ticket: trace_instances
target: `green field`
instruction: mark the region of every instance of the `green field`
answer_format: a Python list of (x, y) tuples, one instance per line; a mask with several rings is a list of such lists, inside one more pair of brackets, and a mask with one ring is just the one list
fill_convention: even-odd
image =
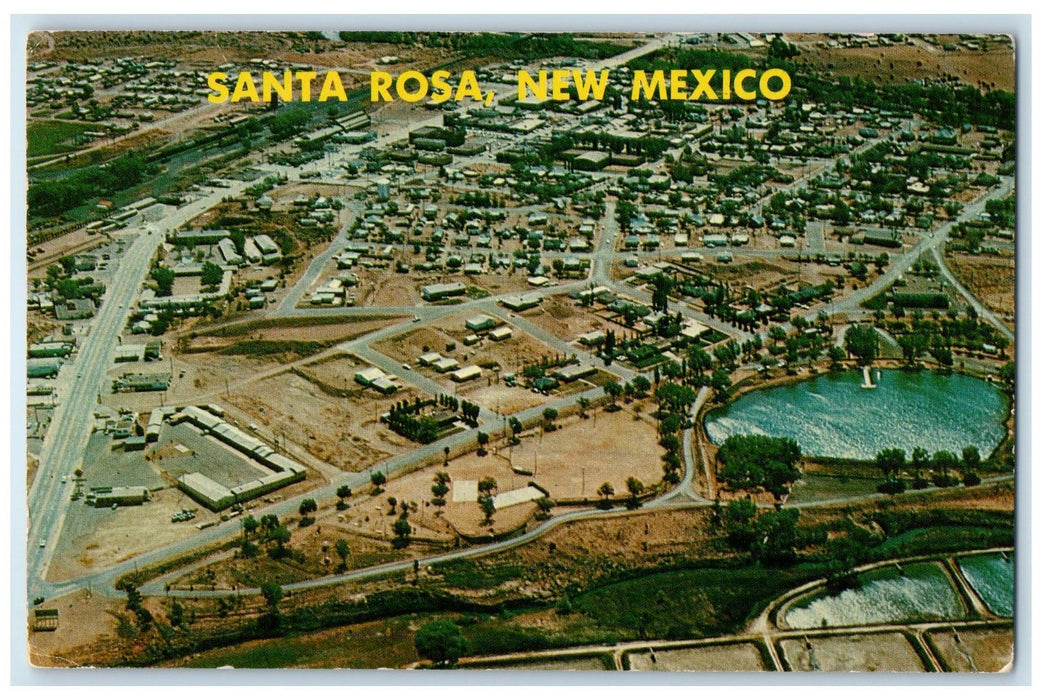
[(52, 155), (57, 155), (74, 151), (82, 147), (77, 138), (87, 131), (92, 130), (91, 126), (86, 124), (49, 120), (43, 120), (30, 122), (27, 127), (27, 157), (31, 158)]

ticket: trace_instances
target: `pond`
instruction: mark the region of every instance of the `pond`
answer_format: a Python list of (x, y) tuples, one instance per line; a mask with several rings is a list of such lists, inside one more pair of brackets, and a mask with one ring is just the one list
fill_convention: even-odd
[(1014, 558), (1012, 553), (989, 553), (964, 557), (960, 557), (957, 561), (959, 567), (967, 581), (971, 585), (988, 608), (995, 614), (1006, 617), (1012, 617), (1014, 608)]
[(938, 564), (934, 563), (906, 564), (899, 573), (897, 566), (888, 566), (861, 574), (859, 586), (834, 595), (819, 591), (799, 600), (786, 610), (782, 621), (786, 626), (797, 629), (810, 629), (821, 628), (824, 622), (828, 627), (938, 620), (956, 620), (966, 615), (966, 608), (948, 576)]
[(852, 371), (827, 374), (794, 383), (751, 392), (708, 414), (705, 425), (708, 436), (717, 445), (731, 435), (756, 433), (793, 438), (800, 444), (803, 455), (869, 460), (881, 449), (899, 446), (909, 456), (916, 445), (929, 451), (948, 450), (958, 455), (964, 447), (975, 444), (983, 457), (990, 455), (1004, 437), (1006, 430), (1004, 423), (1009, 409), (1009, 398), (996, 386), (969, 375), (882, 370), (876, 389), (862, 389), (862, 374)]

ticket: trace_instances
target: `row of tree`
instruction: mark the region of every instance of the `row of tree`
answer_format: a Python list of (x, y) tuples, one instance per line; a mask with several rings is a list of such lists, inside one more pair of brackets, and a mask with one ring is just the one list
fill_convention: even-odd
[[(879, 492), (890, 493), (902, 493), (905, 489), (905, 483), (900, 477), (906, 470), (912, 473), (912, 487), (916, 489), (926, 488), (931, 482), (936, 486), (942, 487), (958, 485), (959, 479), (952, 473), (961, 469), (963, 482), (967, 485), (975, 485), (980, 483), (979, 471), (983, 462), (977, 446), (970, 445), (962, 449), (961, 457), (947, 450), (938, 450), (931, 456), (928, 451), (920, 447), (914, 447), (910, 460), (906, 459), (905, 450), (898, 448), (887, 448), (879, 451), (875, 458), (875, 465), (882, 473), (885, 479), (878, 487)], [(933, 472), (931, 480), (927, 480), (925, 474), (928, 470)]]

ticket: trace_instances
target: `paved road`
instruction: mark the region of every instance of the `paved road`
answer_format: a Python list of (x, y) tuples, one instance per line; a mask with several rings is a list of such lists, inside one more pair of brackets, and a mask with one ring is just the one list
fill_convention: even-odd
[(942, 246), (931, 248), (930, 253), (938, 265), (942, 275), (949, 284), (958, 291), (960, 295), (970, 303), (979, 317), (985, 319), (1012, 343), (1015, 339), (1014, 333), (996, 314), (977, 299), (953, 274), (945, 261)]
[[(164, 238), (163, 233), (182, 225), (192, 218), (209, 209), (231, 192), (223, 188), (176, 210), (159, 222), (147, 226), (126, 249), (87, 336), (69, 370), (75, 370), (77, 374), (68, 394), (61, 399), (41, 449), (40, 467), (28, 492), (28, 511), (30, 519), (27, 575), (29, 595), (34, 595), (36, 586), (45, 578), (56, 535), (61, 531), (69, 501), (75, 486), (71, 478), (63, 485), (61, 476), (70, 477), (81, 462), (94, 422), (93, 414), (118, 342), (133, 302), (147, 276), (152, 258)], [(235, 192), (241, 191), (247, 183), (236, 183)]]
[[(370, 472), (377, 469), (390, 474), (418, 460), (437, 455), (444, 446), (456, 446), (474, 438), (473, 431), (467, 431), (435, 444), (395, 458), (362, 473), (347, 478), (341, 482), (357, 487), (367, 485)], [(233, 534), (238, 527), (233, 523), (207, 531), (205, 538), (194, 537), (190, 541), (134, 559), (134, 565), (143, 565)], [(607, 228), (596, 256), (593, 270), (596, 281), (609, 281), (608, 274), (616, 229)], [(445, 314), (459, 311), (461, 306), (470, 306), (492, 310), (495, 299), (489, 298), (451, 307), (403, 307), (396, 312), (405, 314), (413, 311), (424, 320)], [(893, 263), (888, 273), (877, 280), (875, 284), (860, 291), (860, 296), (866, 298), (889, 283), (912, 264), (914, 257), (910, 251)], [(442, 557), (473, 556), (502, 548), (515, 546), (536, 537), (545, 530), (537, 529), (525, 535), (525, 539), (489, 545), (459, 553), (449, 553)], [(407, 327), (408, 322), (385, 327), (376, 333), (348, 343), (349, 348), (356, 350), (382, 337), (388, 337)], [(88, 578), (99, 585), (133, 569), (128, 564)], [(603, 511), (594, 511), (586, 515), (579, 513), (560, 516), (544, 523), (540, 528), (549, 528), (554, 524), (579, 517), (603, 516)], [(526, 331), (539, 335), (546, 335), (542, 329), (514, 315), (510, 320)], [(312, 493), (316, 498), (333, 498), (338, 483)], [(384, 567), (345, 575), (362, 578), (385, 573)], [(983, 206), (983, 199), (964, 210), (963, 217), (975, 216)], [(538, 417), (543, 405), (518, 414), (523, 420)], [(289, 514), (293, 508), (286, 503), (263, 511)], [(936, 247), (950, 230), (950, 225), (930, 240)], [(371, 314), (375, 309), (343, 309), (344, 314)], [(692, 462), (689, 457), (684, 483), (690, 488)], [(568, 405), (578, 398), (574, 396), (559, 399), (550, 404)], [(1012, 183), (1003, 183), (991, 196), (1002, 196)], [(544, 338), (556, 347), (560, 347), (563, 341), (555, 338)], [(591, 399), (602, 394), (601, 390), (592, 390), (586, 393)], [(622, 290), (640, 299), (643, 293), (632, 294), (632, 290), (626, 288)], [(575, 284), (579, 289), (588, 284), (584, 282)], [(855, 306), (861, 299), (846, 302)], [(606, 216), (606, 221), (614, 221), (614, 216)], [(407, 562), (398, 566), (405, 568), (411, 564)], [(386, 570), (397, 570), (393, 564)]]
[(850, 311), (859, 311), (861, 303), (889, 286), (911, 268), (921, 253), (927, 253), (942, 246), (949, 237), (957, 224), (963, 222), (975, 219), (982, 213), (988, 200), (1006, 196), (1013, 189), (1014, 183), (1013, 177), (1003, 177), (999, 183), (973, 202), (965, 206), (961, 213), (954, 219), (942, 225), (928, 234), (914, 247), (904, 252), (892, 255), (890, 263), (886, 271), (870, 285), (853, 292), (831, 306), (832, 313), (842, 313)]
[(317, 282), (318, 278), (325, 266), (333, 256), (339, 252), (347, 241), (349, 229), (355, 218), (362, 215), (363, 207), (361, 203), (356, 200), (352, 200), (345, 205), (344, 211), (347, 216), (347, 220), (342, 226), (338, 234), (331, 242), (325, 250), (314, 258), (308, 268), (294, 287), (284, 298), (276, 310), (276, 315), (283, 315), (287, 310), (295, 308), (303, 295)]
[[(131, 302), (148, 271), (149, 262), (161, 238), (159, 234), (140, 236), (127, 252), (75, 365), (84, 375), (59, 408), (41, 455), (41, 468), (29, 494), (30, 513), (48, 513), (48, 517), (33, 519), (30, 531), (29, 595), (55, 595), (87, 585), (112, 594), (112, 582), (119, 576), (144, 566), (234, 535), (240, 526), (234, 520), (96, 573), (59, 584), (43, 581), (55, 533), (60, 531), (72, 484), (60, 489), (58, 475), (71, 473), (80, 459), (90, 431), (95, 400)], [(392, 324), (340, 346), (431, 391), (436, 384), (370, 348), (371, 343), (406, 330), (413, 316), (424, 322), (463, 310), (478, 309), (504, 316), (495, 304), (502, 295), (446, 307), (403, 307), (315, 309), (296, 308), (296, 304), (315, 281), (345, 235), (346, 225), (330, 247), (314, 260), (297, 285), (270, 316), (370, 316), (376, 312), (406, 315), (410, 320)], [(608, 201), (602, 222), (604, 229), (596, 251), (591, 256), (591, 278), (545, 290), (546, 294), (576, 291), (599, 283), (648, 304), (649, 293), (611, 280), (611, 265), (625, 254), (615, 252), (618, 235), (614, 201)], [(422, 460), (438, 457), (444, 447), (457, 447), (475, 439), (476, 428), (389, 459), (358, 474), (346, 475), (337, 482), (309, 493), (317, 499), (332, 499), (340, 483), (363, 488), (375, 470), (390, 475)], [(891, 283), (911, 265), (920, 250), (934, 251), (950, 234), (954, 222), (942, 226), (914, 250), (897, 256), (887, 271), (871, 285), (832, 306), (834, 311), (859, 311), (858, 304)], [(479, 556), (532, 541), (559, 524), (589, 517), (605, 517), (605, 511), (593, 509), (558, 515), (517, 538), (422, 559), (424, 565), (461, 557)], [(691, 488), (695, 465), (689, 432), (685, 434), (685, 475), (679, 487), (646, 504), (647, 508), (677, 508), (705, 506)], [(561, 352), (578, 354), (585, 362), (597, 363), (596, 358), (568, 344), (518, 315), (507, 314), (507, 321)], [(290, 590), (372, 577), (413, 567), (408, 560), (285, 587)], [(172, 229), (213, 204), (222, 197), (239, 193), (247, 183), (236, 183), (185, 207), (159, 225)], [(516, 414), (522, 421), (536, 420), (547, 405), (560, 408), (573, 404), (581, 395), (592, 399), (604, 394), (601, 389), (590, 389), (582, 394), (558, 398)], [(751, 335), (683, 305), (674, 305), (683, 315), (744, 341)], [(630, 52), (592, 66), (593, 70), (617, 65), (665, 45), (672, 36), (658, 38)], [(1012, 178), (1005, 178), (994, 190), (964, 209), (957, 222), (979, 215), (987, 198), (1003, 196), (1012, 188)], [(440, 123), (440, 115), (425, 121), (398, 125), (377, 140), (378, 145), (404, 138), (408, 132), (423, 125)], [(280, 503), (254, 512), (287, 515), (295, 511), (294, 504)], [(781, 190), (793, 192), (821, 169), (814, 169)], [(484, 406), (485, 430), (504, 418)], [(638, 373), (624, 368), (611, 368), (626, 381)], [(742, 254), (785, 255), (780, 251), (742, 250)], [(671, 499), (680, 492), (701, 503), (693, 504)], [(159, 582), (146, 585), (144, 592), (160, 593)], [(699, 391), (698, 406), (707, 399), (708, 389)], [(349, 154), (342, 153), (332, 159), (341, 164)], [(627, 512), (617, 508), (607, 514), (623, 516)], [(974, 303), (972, 296), (952, 280), (957, 288)], [(48, 544), (43, 549), (34, 545), (40, 538)], [(306, 167), (287, 169), (297, 175)], [(754, 205), (760, 211), (767, 198)]]

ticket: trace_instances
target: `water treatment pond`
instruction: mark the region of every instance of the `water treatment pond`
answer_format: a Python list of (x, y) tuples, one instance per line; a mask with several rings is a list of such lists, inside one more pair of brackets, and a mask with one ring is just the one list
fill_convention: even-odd
[(899, 573), (897, 566), (887, 566), (861, 574), (861, 585), (830, 596), (823, 590), (809, 595), (795, 602), (784, 612), (782, 621), (786, 626), (797, 629), (877, 624), (959, 619), (965, 615), (967, 610), (953, 584), (938, 563), (905, 564)]
[(1014, 558), (1012, 552), (1004, 556), (1000, 553), (985, 554), (960, 557), (957, 561), (958, 565), (967, 581), (974, 589), (991, 612), (1004, 617), (1012, 617), (1014, 606)]
[(909, 456), (913, 447), (922, 447), (931, 453), (945, 449), (958, 454), (967, 445), (975, 445), (983, 456), (990, 455), (1004, 437), (1009, 401), (999, 388), (981, 379), (967, 375), (883, 370), (876, 389), (861, 389), (862, 375), (853, 371), (828, 374), (789, 384), (751, 392), (708, 414), (705, 425), (708, 436), (716, 444), (722, 444), (729, 435), (757, 433), (796, 439), (805, 455), (866, 460), (872, 459), (879, 450), (890, 447), (903, 448)]

